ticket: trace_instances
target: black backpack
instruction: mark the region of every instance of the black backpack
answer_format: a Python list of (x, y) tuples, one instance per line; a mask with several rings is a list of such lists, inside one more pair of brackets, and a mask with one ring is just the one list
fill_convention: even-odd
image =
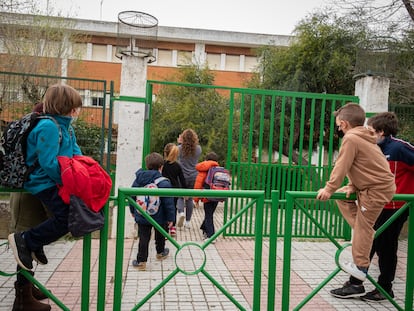
[(26, 141), (30, 132), (37, 124), (40, 119), (47, 118), (53, 120), (59, 129), (59, 143), (61, 140), (61, 130), (59, 125), (53, 117), (44, 115), (36, 112), (28, 113), (20, 119), (10, 122), (3, 133), (0, 142), (0, 182), (2, 187), (21, 189), (31, 172), (35, 169), (38, 164), (37, 160), (35, 164), (29, 167), (26, 163)]

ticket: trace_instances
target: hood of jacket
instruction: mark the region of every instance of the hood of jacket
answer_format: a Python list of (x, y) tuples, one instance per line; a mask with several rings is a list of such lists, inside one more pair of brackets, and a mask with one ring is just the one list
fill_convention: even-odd
[(369, 130), (363, 126), (357, 126), (347, 131), (347, 132), (344, 137), (345, 138), (346, 136), (355, 135), (367, 141), (368, 142), (376, 145), (377, 144), (376, 137), (375, 133), (373, 131)]
[(157, 170), (149, 170), (139, 169), (135, 174), (135, 180), (132, 186), (135, 187), (143, 187), (148, 184), (154, 182), (154, 180), (162, 176), (160, 172)]

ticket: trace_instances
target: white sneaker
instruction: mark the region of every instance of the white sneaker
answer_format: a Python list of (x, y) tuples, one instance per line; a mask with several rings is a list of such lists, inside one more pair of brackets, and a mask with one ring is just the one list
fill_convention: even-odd
[[(205, 243), (210, 240), (210, 238), (206, 238), (203, 240), (204, 242)], [(211, 243), (211, 244), (215, 244), (216, 242), (216, 240), (212, 240)]]
[(190, 221), (186, 221), (184, 225), (184, 226), (186, 229), (190, 229), (191, 228)]
[(182, 213), (179, 213), (179, 215), (177, 223), (177, 227), (182, 227), (185, 219), (185, 215), (184, 212), (180, 212)]
[(347, 262), (345, 263), (340, 263), (340, 265), (341, 269), (349, 274), (354, 277), (362, 281), (365, 281), (367, 273), (361, 270), (352, 262)]

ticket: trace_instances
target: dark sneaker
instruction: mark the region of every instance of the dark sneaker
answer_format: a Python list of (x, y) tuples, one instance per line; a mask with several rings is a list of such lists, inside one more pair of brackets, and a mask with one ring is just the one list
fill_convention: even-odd
[(26, 243), (23, 237), (22, 238), (22, 233), (13, 233), (8, 236), (9, 245), (12, 250), (16, 260), (19, 266), (24, 269), (30, 271), (33, 267), (32, 258), (30, 250), (27, 248)]
[(364, 295), (365, 294), (365, 290), (363, 285), (357, 285), (351, 284), (348, 280), (343, 286), (342, 288), (335, 289), (330, 291), (330, 294), (335, 297), (340, 298), (351, 298), (360, 297)]
[[(363, 299), (361, 300), (376, 302), (386, 300), (387, 298), (381, 293), (376, 289), (372, 290), (374, 291), (369, 292), (360, 298)], [(387, 293), (393, 298), (394, 298), (394, 294), (392, 290), (391, 291)]]
[(166, 247), (162, 253), (158, 253), (156, 256), (156, 257), (158, 260), (162, 260), (166, 258), (167, 256), (168, 258), (169, 253), (169, 249), (167, 248)]
[(145, 271), (146, 269), (146, 262), (138, 262), (137, 260), (133, 260), (132, 262), (132, 266), (138, 270), (141, 271)]
[(43, 248), (42, 248), (39, 250), (35, 251), (31, 253), (32, 259), (36, 261), (38, 263), (42, 265), (46, 265), (48, 262), (48, 260), (44, 252)]

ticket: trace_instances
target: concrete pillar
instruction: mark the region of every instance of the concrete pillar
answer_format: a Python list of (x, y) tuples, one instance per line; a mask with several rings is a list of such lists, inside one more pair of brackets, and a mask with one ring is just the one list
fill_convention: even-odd
[(390, 82), (389, 78), (385, 77), (377, 76), (367, 76), (361, 78), (356, 81), (355, 86), (355, 95), (360, 98), (360, 104), (364, 109), (366, 113), (373, 112), (381, 112), (388, 111), (388, 106), (389, 88)]
[[(142, 167), (142, 162), (144, 131), (145, 104), (141, 103), (126, 101), (117, 101), (115, 104), (115, 114), (114, 119), (118, 126), (116, 172), (115, 189), (122, 187), (130, 187), (135, 177), (135, 172)], [(122, 96), (141, 97), (145, 97), (147, 73), (147, 61), (145, 58), (133, 56), (122, 56), (122, 64), (120, 94)], [(134, 226), (134, 222), (127, 208), (125, 220), (125, 237), (129, 238), (133, 238), (135, 234)], [(116, 236), (117, 207), (115, 207), (112, 219), (112, 237)]]

